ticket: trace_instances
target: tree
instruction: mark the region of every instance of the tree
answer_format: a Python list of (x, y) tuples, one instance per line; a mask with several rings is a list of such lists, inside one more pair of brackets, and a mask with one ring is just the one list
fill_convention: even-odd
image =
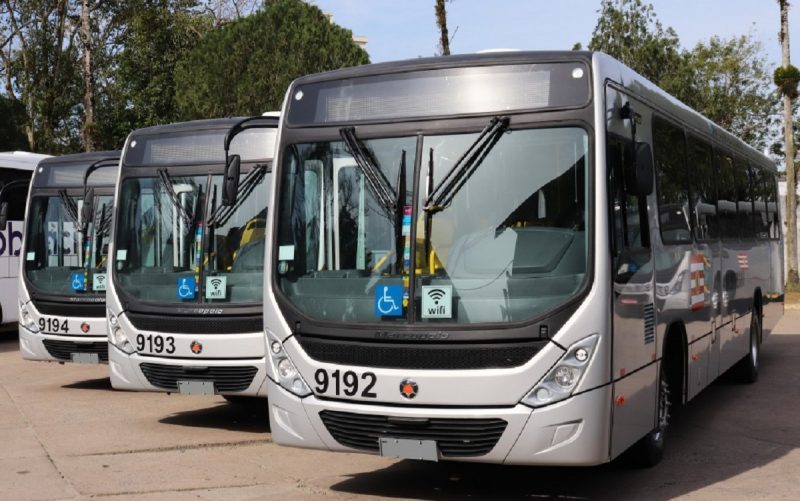
[(23, 124), (25, 120), (25, 110), (21, 103), (14, 99), (10, 99), (0, 95), (0, 130), (0, 151), (8, 151), (28, 149), (27, 141), (23, 129)]
[(441, 55), (446, 56), (450, 55), (449, 38), (447, 25), (446, 0), (436, 0), (435, 5), (435, 11), (437, 26), (440, 32), (440, 43), (439, 43)]
[(588, 50), (605, 52), (657, 84), (670, 75), (679, 70), (683, 63), (680, 51), (678, 36), (672, 28), (664, 29), (656, 17), (652, 5), (644, 5), (641, 0), (602, 0), (597, 23), (588, 46)]
[(775, 71), (775, 81), (783, 97), (784, 113), (784, 140), (787, 192), (786, 199), (786, 220), (787, 224), (786, 247), (788, 265), (787, 286), (797, 288), (800, 284), (800, 276), (798, 276), (797, 243), (797, 228), (796, 213), (797, 209), (795, 156), (793, 136), (792, 99), (797, 96), (797, 86), (800, 73), (790, 62), (788, 19), (789, 0), (779, 0), (781, 24), (779, 36), (782, 49), (782, 67)]
[(280, 108), (287, 88), (293, 79), (306, 74), (369, 63), (367, 53), (352, 41), (352, 33), (330, 22), (320, 9), (299, 0), (270, 0), (259, 13), (226, 24), (220, 29), (210, 33), (180, 61), (175, 72), (176, 98), (181, 118), (191, 119), (238, 115), (253, 115)]
[(672, 77), (666, 77), (661, 83), (663, 88), (713, 121), (755, 148), (762, 151), (777, 140), (774, 133), (777, 129), (777, 98), (771, 87), (770, 72), (766, 65), (766, 57), (763, 53), (761, 44), (748, 35), (728, 38), (712, 37), (706, 42), (700, 42), (690, 51), (683, 53), (684, 67)]

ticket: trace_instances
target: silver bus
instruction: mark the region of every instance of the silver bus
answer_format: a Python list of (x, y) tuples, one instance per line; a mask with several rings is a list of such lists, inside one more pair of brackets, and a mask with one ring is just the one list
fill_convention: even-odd
[(30, 179), (39, 161), (50, 156), (20, 151), (13, 152), (0, 152), (0, 192), (8, 203), (8, 210), (6, 214), (7, 224), (0, 228), (0, 325), (12, 324), (18, 320), (17, 283), (19, 267), (19, 258), (22, 246), (25, 203)]
[(120, 165), (108, 298), (110, 377), (113, 388), (187, 394), (221, 394), (229, 399), (266, 395), (265, 343), (262, 330), (263, 258), (271, 164), (278, 121), (277, 116), (202, 120), (133, 130), (126, 141)]
[(41, 160), (35, 170), (29, 189), (18, 286), (20, 351), (23, 359), (54, 362), (104, 363), (108, 361), (105, 297), (110, 226), (113, 209), (113, 194), (119, 162), (119, 151), (101, 151), (53, 157)]
[(611, 461), (627, 449), (640, 464), (654, 465), (662, 456), (671, 409), (686, 403), (725, 371), (751, 383), (757, 377), (760, 345), (782, 314), (782, 246), (776, 198), (776, 167), (770, 160), (606, 54), (570, 51), (481, 54), (378, 64), (301, 77), (292, 83), (286, 94), (276, 152), (273, 211), (268, 221), (264, 316), (269, 355), (269, 411), (273, 441), (283, 445), (416, 459), (552, 465), (590, 465)]

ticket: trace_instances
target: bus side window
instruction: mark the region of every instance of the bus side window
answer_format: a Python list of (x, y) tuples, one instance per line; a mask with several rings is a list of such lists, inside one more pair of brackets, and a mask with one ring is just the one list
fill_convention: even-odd
[(694, 136), (688, 136), (688, 155), (690, 192), (692, 197), (691, 204), (695, 239), (699, 241), (712, 241), (719, 238), (719, 230), (717, 212), (717, 194), (712, 163), (711, 146), (706, 142)]
[(755, 237), (752, 217), (753, 209), (753, 198), (750, 181), (748, 173), (748, 166), (746, 160), (736, 157), (734, 166), (736, 192), (737, 220), (737, 226), (740, 239), (752, 239)]
[(756, 238), (760, 240), (765, 240), (769, 238), (769, 216), (767, 206), (767, 201), (769, 189), (768, 180), (768, 172), (751, 165), (750, 175), (754, 201), (753, 212), (753, 222)]
[(625, 249), (638, 248), (649, 248), (649, 227), (647, 223), (646, 199), (629, 193), (624, 182), (626, 170), (634, 167), (629, 162), (630, 155), (625, 154), (626, 148), (631, 148), (631, 142), (617, 137), (609, 137), (607, 150), (608, 162), (610, 198), (613, 221), (613, 242), (615, 255), (619, 256)]
[(691, 243), (692, 237), (690, 226), (688, 185), (686, 163), (685, 140), (683, 130), (664, 120), (655, 117), (653, 127), (654, 155), (655, 162), (659, 211), (659, 219), (662, 241), (666, 244), (672, 244)]
[(720, 225), (720, 231), (722, 239), (728, 241), (738, 239), (738, 234), (736, 217), (736, 194), (734, 176), (733, 161), (730, 155), (725, 152), (715, 151), (715, 161), (717, 166), (718, 192), (718, 198), (717, 207)]
[(780, 223), (777, 187), (775, 175), (770, 172), (765, 171), (767, 179), (767, 205), (769, 225), (769, 239), (778, 240), (781, 238), (781, 227)]

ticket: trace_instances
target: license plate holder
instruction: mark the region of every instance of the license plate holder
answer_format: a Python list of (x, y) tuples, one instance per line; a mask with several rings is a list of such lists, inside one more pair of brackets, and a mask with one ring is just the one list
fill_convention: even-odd
[(215, 390), (213, 381), (197, 381), (187, 380), (185, 381), (177, 381), (178, 390), (180, 394), (189, 395), (215, 395)]
[(387, 437), (379, 438), (380, 452), (380, 456), (390, 457), (394, 457), (402, 459), (409, 459), (431, 461), (438, 462), (438, 449), (435, 441), (429, 440), (404, 439)]
[(100, 364), (99, 353), (82, 353), (74, 352), (70, 354), (71, 356), (71, 360), (73, 363), (96, 364)]

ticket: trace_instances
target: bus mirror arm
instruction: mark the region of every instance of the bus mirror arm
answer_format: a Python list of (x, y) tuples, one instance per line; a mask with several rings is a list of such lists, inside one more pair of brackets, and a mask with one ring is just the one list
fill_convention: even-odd
[(93, 205), (94, 199), (94, 187), (90, 187), (86, 190), (81, 211), (81, 225), (84, 235), (88, 231), (89, 225), (92, 221), (94, 214), (94, 209)]
[(653, 183), (654, 179), (653, 168), (653, 158), (649, 144), (644, 142), (639, 142), (635, 144), (635, 162), (633, 167), (635, 171), (635, 188), (637, 196), (644, 197), (653, 193)]
[(0, 231), (5, 231), (7, 226), (9, 206), (7, 201), (2, 201), (0, 204)]
[(234, 154), (229, 156), (226, 164), (224, 176), (224, 183), (222, 189), (222, 198), (221, 205), (226, 206), (231, 206), (235, 204), (237, 199), (240, 171), (240, 164), (241, 160), (239, 155)]

